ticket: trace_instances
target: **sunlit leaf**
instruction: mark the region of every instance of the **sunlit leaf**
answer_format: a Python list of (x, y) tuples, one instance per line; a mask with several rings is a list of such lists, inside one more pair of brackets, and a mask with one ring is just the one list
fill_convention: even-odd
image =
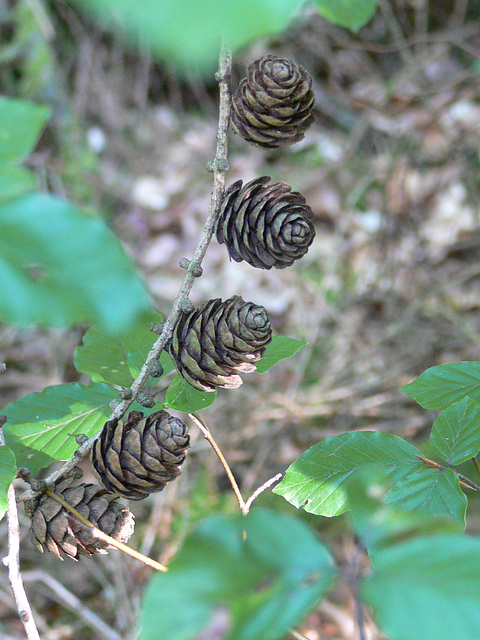
[(402, 388), (403, 392), (420, 404), (424, 408), (442, 411), (467, 396), (474, 400), (480, 400), (480, 362), (473, 362), (465, 361), (457, 363), (450, 363), (432, 367), (423, 372), (417, 379)]
[(308, 343), (284, 336), (274, 336), (271, 341), (267, 346), (264, 356), (256, 364), (256, 369), (258, 373), (264, 373), (268, 371), (276, 364), (282, 360), (291, 357), (300, 349)]
[(359, 431), (331, 437), (315, 445), (304, 453), (289, 467), (283, 480), (273, 491), (281, 495), (296, 507), (318, 515), (331, 516), (337, 515), (349, 509), (345, 483), (356, 471), (384, 469), (393, 485), (407, 475), (419, 470), (423, 465), (416, 456), (419, 452), (415, 447), (399, 437), (379, 432)]
[(111, 413), (108, 403), (119, 395), (115, 390), (104, 384), (94, 384), (89, 386), (74, 383), (48, 387), (40, 393), (31, 393), (6, 406), (2, 411), (8, 418), (4, 431), (6, 443), (14, 452), (18, 466), (26, 467), (33, 473), (55, 461), (69, 459), (78, 447), (76, 436), (82, 434), (91, 437), (101, 429)]

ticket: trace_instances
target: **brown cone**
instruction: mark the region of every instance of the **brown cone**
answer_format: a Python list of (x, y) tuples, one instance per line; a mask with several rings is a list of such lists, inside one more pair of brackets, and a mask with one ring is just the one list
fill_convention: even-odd
[(113, 419), (106, 423), (100, 436), (96, 441), (92, 450), (92, 462), (97, 476), (105, 488), (124, 497), (134, 500), (142, 499), (151, 493), (161, 491), (169, 481), (174, 479), (181, 473), (180, 468), (186, 457), (186, 450), (190, 444), (186, 424), (164, 411), (158, 411), (146, 417), (140, 411), (132, 411), (122, 420)]
[(305, 255), (315, 236), (312, 211), (301, 194), (297, 192), (291, 192), (291, 187), (283, 182), (272, 184), (269, 177), (260, 177), (243, 186), (240, 180), (231, 185), (225, 195), (216, 228), (216, 236), (219, 243), (225, 243), (230, 257), (237, 262), (244, 260), (252, 266), (263, 269), (277, 268), (281, 269), (289, 266)]
[(254, 146), (266, 149), (273, 149), (281, 146), (294, 144), (304, 138), (305, 132), (314, 120), (313, 107), (315, 96), (311, 88), (312, 78), (304, 68), (287, 59), (271, 55), (267, 55), (249, 65), (248, 76), (240, 84), (233, 98), (232, 105), (232, 126), (234, 131)]
[(198, 390), (212, 392), (218, 387), (235, 388), (242, 384), (242, 380), (238, 374), (253, 372), (256, 368), (253, 363), (260, 359), (265, 351), (265, 346), (272, 340), (272, 330), (269, 316), (264, 307), (245, 301), (238, 295), (223, 302), (219, 299), (210, 300), (192, 313), (183, 315), (174, 328), (170, 351), (180, 375), (191, 385)]
[[(49, 550), (62, 559), (62, 554), (76, 560), (82, 555), (90, 556), (95, 553), (106, 553), (109, 547), (108, 543), (98, 539), (58, 502), (47, 494), (43, 494), (25, 503), (25, 509), (31, 520), (31, 538), (35, 546), (42, 552)], [(67, 502), (95, 526), (117, 541), (126, 542), (134, 531), (134, 517), (126, 507), (116, 502), (116, 497), (107, 493), (104, 489), (93, 484), (82, 483), (71, 487), (72, 478), (68, 478), (56, 484), (53, 491)]]

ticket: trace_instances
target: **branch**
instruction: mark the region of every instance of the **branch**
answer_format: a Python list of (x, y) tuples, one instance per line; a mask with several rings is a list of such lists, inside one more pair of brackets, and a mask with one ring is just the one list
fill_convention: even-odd
[[(214, 232), (216, 221), (219, 215), (225, 189), (225, 174), (229, 170), (228, 155), (228, 131), (230, 123), (231, 95), (231, 89), (230, 84), (232, 59), (230, 50), (227, 44), (223, 42), (219, 62), (219, 70), (215, 76), (219, 84), (220, 95), (219, 120), (216, 141), (216, 152), (214, 160), (207, 164), (207, 170), (213, 173), (213, 188), (208, 213), (200, 239), (191, 261), (182, 259), (182, 266), (186, 266), (186, 274), (168, 317), (159, 336), (148, 355), (147, 359), (131, 387), (131, 397), (122, 399), (113, 411), (109, 419), (120, 418), (124, 415), (146, 382), (150, 374), (148, 365), (150, 361), (158, 359), (161, 353), (170, 340), (174, 327), (182, 312), (182, 307), (187, 300), (195, 279), (200, 276), (202, 272), (201, 265)], [(88, 454), (100, 433), (82, 443), (77, 450), (73, 458), (45, 478), (45, 486), (50, 486), (70, 471), (84, 457)], [(20, 496), (19, 501), (31, 499), (38, 493), (30, 489)]]
[(26, 594), (20, 572), (19, 554), (20, 544), (20, 531), (15, 493), (13, 482), (8, 489), (8, 507), (7, 511), (8, 527), (8, 555), (3, 559), (3, 563), (8, 567), (8, 572), (11, 588), (19, 615), (24, 627), (25, 632), (28, 640), (41, 640), (32, 614), (31, 607)]

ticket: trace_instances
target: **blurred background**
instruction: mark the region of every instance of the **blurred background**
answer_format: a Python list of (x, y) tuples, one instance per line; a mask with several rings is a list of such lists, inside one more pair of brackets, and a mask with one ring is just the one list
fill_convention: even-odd
[[(204, 276), (196, 281), (190, 298), (196, 304), (237, 294), (268, 308), (276, 333), (308, 341), (308, 346), (264, 375), (251, 374), (237, 391), (220, 390), (215, 405), (201, 412), (231, 465), (245, 496), (323, 438), (356, 429), (379, 430), (423, 442), (436, 415), (417, 406), (398, 390), (432, 365), (480, 358), (480, 4), (478, 0), (384, 0), (372, 20), (356, 34), (330, 24), (306, 5), (287, 31), (253, 41), (234, 54), (233, 89), (246, 74), (247, 65), (267, 52), (294, 59), (314, 76), (316, 121), (301, 143), (269, 153), (252, 147), (231, 132), (228, 183), (266, 175), (303, 193), (315, 215), (317, 236), (306, 257), (287, 270), (270, 272), (229, 261), (225, 248), (212, 241), (204, 262)], [(60, 0), (0, 0), (0, 94), (52, 105), (53, 116), (29, 162), (46, 190), (71, 198), (93, 215), (105, 217), (145, 276), (159, 311), (167, 315), (183, 276), (178, 260), (193, 255), (208, 208), (212, 181), (204, 166), (214, 156), (218, 106), (217, 83), (192, 68), (179, 75), (172, 63), (126, 45), (121, 33), (106, 32), (76, 5)], [(22, 545), (22, 568), (42, 639), (133, 639), (141, 594), (151, 571), (116, 551), (74, 564), (38, 554), (25, 535)], [(161, 493), (130, 506), (138, 521), (130, 546), (166, 563), (198, 520), (213, 512), (233, 513), (238, 510), (232, 491), (213, 452), (192, 426), (192, 447), (180, 478)], [(0, 377), (0, 405), (50, 385), (83, 380), (73, 366), (73, 353), (86, 329), (22, 331), (0, 324), (0, 359), (8, 368)], [(354, 637), (354, 607), (347, 589), (341, 585), (305, 623), (301, 631), (308, 640)], [(353, 538), (343, 516), (330, 521), (303, 514), (341, 558), (350, 554)], [(0, 582), (0, 640), (24, 637), (6, 578)], [(295, 512), (281, 497), (267, 493), (258, 501), (273, 508)], [(467, 529), (479, 533), (480, 518), (474, 502)], [(6, 524), (2, 521), (0, 544), (5, 547)], [(92, 480), (88, 461), (83, 463), (86, 481)], [(21, 511), (22, 527), (27, 531), (28, 521)], [(372, 623), (369, 638), (379, 637)]]

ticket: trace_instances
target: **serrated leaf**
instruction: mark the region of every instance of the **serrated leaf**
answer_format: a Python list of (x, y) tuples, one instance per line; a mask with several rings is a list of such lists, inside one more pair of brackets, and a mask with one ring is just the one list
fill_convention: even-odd
[(271, 341), (267, 346), (264, 356), (256, 363), (256, 369), (258, 373), (264, 373), (268, 371), (276, 364), (280, 361), (291, 357), (300, 349), (308, 343), (284, 336), (274, 336)]
[(345, 481), (357, 471), (371, 469), (384, 469), (393, 485), (407, 475), (420, 469), (423, 465), (416, 457), (420, 452), (412, 445), (401, 438), (380, 432), (360, 431), (333, 436), (315, 445), (304, 453), (289, 467), (283, 480), (273, 491), (279, 494), (296, 507), (318, 515), (333, 516), (350, 509), (345, 486)]
[(81, 346), (77, 347), (75, 354), (75, 365), (78, 371), (89, 375), (96, 382), (104, 382), (120, 386), (127, 387), (131, 385), (133, 378), (137, 376), (155, 342), (156, 337), (149, 329), (150, 322), (160, 322), (162, 316), (152, 311), (143, 315), (128, 333), (122, 335), (109, 333), (97, 325), (92, 326), (84, 335)]
[(216, 398), (216, 390), (212, 392), (202, 392), (195, 389), (189, 384), (177, 373), (175, 373), (166, 394), (164, 402), (164, 406), (168, 408), (186, 413), (192, 413), (212, 405)]
[(88, 386), (76, 383), (48, 387), (40, 393), (31, 393), (6, 406), (2, 411), (8, 418), (4, 431), (6, 443), (14, 452), (18, 466), (27, 467), (33, 474), (55, 461), (66, 460), (70, 458), (78, 447), (75, 437), (82, 434), (92, 437), (101, 429), (111, 413), (109, 402), (117, 397), (117, 392), (107, 385), (98, 383)]
[(0, 165), (23, 159), (33, 151), (38, 139), (50, 116), (50, 108), (46, 106), (36, 105), (30, 102), (11, 98), (0, 97)]
[(478, 640), (480, 625), (480, 539), (457, 535), (437, 535), (420, 537), (408, 542), (378, 551), (372, 557), (374, 572), (361, 586), (361, 598), (372, 607), (375, 620), (390, 640), (450, 640), (455, 637), (464, 640)]
[(94, 12), (110, 29), (115, 28), (128, 35), (135, 43), (140, 43), (143, 50), (146, 46), (155, 54), (166, 58), (182, 67), (191, 66), (200, 71), (211, 71), (217, 60), (222, 33), (234, 50), (255, 37), (285, 29), (291, 19), (294, 11), (303, 2), (299, 0), (242, 0), (242, 2), (225, 2), (225, 0), (210, 0), (206, 3), (199, 0), (184, 0), (180, 3), (176, 0), (124, 0), (120, 3), (115, 0), (77, 0), (77, 5), (85, 7)]
[(449, 363), (429, 368), (415, 380), (401, 389), (407, 395), (413, 399), (424, 408), (443, 411), (455, 403), (467, 396), (474, 400), (480, 400), (480, 362), (472, 362), (464, 361), (457, 363)]
[(17, 467), (14, 454), (8, 447), (3, 445), (4, 446), (0, 446), (0, 519), (3, 518), (8, 506), (8, 490), (11, 484), (16, 477)]
[(480, 406), (467, 397), (452, 405), (441, 414), (435, 421), (432, 428), (430, 439), (437, 451), (449, 465), (458, 465), (477, 455), (480, 450)]
[(0, 205), (0, 317), (4, 321), (18, 325), (40, 324), (58, 326), (81, 322), (97, 321), (109, 331), (120, 332), (128, 330), (138, 316), (149, 308), (145, 286), (132, 263), (102, 219), (84, 214), (68, 202), (43, 194), (31, 194)]
[(204, 521), (185, 541), (184, 545), (170, 564), (168, 573), (154, 576), (146, 591), (141, 622), (140, 640), (157, 640), (161, 628), (161, 636), (170, 640), (192, 640), (206, 627), (217, 611), (223, 611), (227, 623), (220, 637), (228, 640), (276, 640), (285, 637), (289, 629), (294, 625), (313, 607), (328, 590), (335, 576), (335, 566), (331, 554), (306, 524), (295, 518), (260, 508), (243, 517), (229, 519), (223, 516), (214, 516)]
[(468, 501), (460, 486), (458, 477), (452, 469), (439, 470), (431, 468), (424, 468), (403, 478), (395, 484), (391, 491), (387, 494), (385, 499), (387, 503), (407, 509), (412, 509), (420, 510), (424, 513), (436, 516), (445, 516), (451, 518), (463, 526), (465, 525), (466, 510)]
[(319, 13), (325, 18), (333, 23), (349, 29), (355, 33), (372, 18), (377, 8), (378, 0), (314, 0), (314, 3)]

